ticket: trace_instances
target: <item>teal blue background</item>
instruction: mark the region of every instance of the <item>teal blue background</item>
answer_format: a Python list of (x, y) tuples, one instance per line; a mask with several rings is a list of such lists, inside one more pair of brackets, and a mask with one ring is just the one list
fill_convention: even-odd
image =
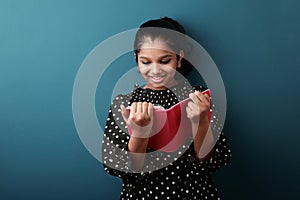
[[(188, 34), (198, 41), (210, 54), (220, 70), (226, 88), (228, 103), (228, 111), (224, 130), (229, 139), (233, 154), (232, 162), (214, 175), (215, 180), (223, 199), (299, 199), (300, 158), (299, 109), (300, 95), (299, 91), (300, 59), (300, 29), (299, 0), (255, 0), (251, 1), (239, 0), (218, 1), (214, 0), (163, 1), (159, 0), (145, 1), (49, 0), (40, 1), (36, 0), (0, 0), (0, 200), (37, 199), (51, 200), (66, 199), (80, 200), (85, 199), (118, 199), (121, 181), (105, 173), (100, 162), (93, 158), (82, 144), (77, 134), (72, 116), (72, 91), (76, 73), (84, 59), (95, 46), (108, 37), (123, 31), (137, 27), (148, 19), (166, 16), (174, 17), (184, 25)], [(98, 108), (99, 119), (106, 119), (108, 102)], [(113, 83), (109, 78), (103, 80), (108, 85), (105, 91), (107, 95)], [(109, 70), (106, 74), (111, 77), (120, 76)], [(122, 67), (131, 67), (135, 62), (131, 60)]]

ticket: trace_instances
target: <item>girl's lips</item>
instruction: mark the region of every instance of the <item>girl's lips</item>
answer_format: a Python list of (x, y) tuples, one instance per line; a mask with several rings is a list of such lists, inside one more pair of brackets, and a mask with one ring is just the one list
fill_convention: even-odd
[(152, 81), (152, 82), (156, 83), (160, 83), (163, 82), (164, 78), (163, 76), (152, 76), (150, 77)]

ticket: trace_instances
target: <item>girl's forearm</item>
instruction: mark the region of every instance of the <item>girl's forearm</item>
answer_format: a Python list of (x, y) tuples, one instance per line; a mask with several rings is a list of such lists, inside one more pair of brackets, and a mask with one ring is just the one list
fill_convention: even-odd
[(214, 143), (214, 137), (213, 133), (209, 124), (209, 120), (206, 118), (202, 119), (204, 120), (199, 120), (201, 121), (197, 124), (192, 124), (192, 129), (194, 140), (194, 147), (195, 155), (198, 160), (202, 160), (205, 159), (213, 147)]
[(128, 149), (130, 153), (131, 157), (132, 165), (132, 169), (136, 171), (139, 171), (142, 167), (143, 169), (144, 163), (145, 155), (148, 143), (148, 138), (139, 138), (132, 136), (131, 137), (128, 144)]

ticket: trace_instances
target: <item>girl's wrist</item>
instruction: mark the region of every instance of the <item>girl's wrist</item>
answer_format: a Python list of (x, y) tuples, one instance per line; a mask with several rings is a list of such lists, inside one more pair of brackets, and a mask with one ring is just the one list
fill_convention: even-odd
[(198, 119), (190, 121), (192, 122), (192, 126), (198, 126), (196, 127), (200, 126), (209, 125), (209, 120), (207, 116), (207, 114), (202, 114), (204, 115), (200, 115), (200, 117)]
[(148, 143), (149, 138), (141, 138), (133, 136), (131, 136), (128, 144), (128, 148), (129, 152), (140, 153), (145, 153), (146, 151), (146, 150)]

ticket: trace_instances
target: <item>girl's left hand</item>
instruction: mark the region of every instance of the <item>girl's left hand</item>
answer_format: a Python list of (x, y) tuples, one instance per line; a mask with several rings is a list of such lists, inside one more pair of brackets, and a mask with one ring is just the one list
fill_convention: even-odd
[(202, 120), (206, 120), (208, 119), (207, 116), (208, 112), (210, 112), (210, 97), (206, 94), (204, 94), (198, 91), (193, 92), (195, 93), (190, 93), (189, 96), (192, 101), (190, 101), (187, 105), (186, 109), (187, 113), (187, 117), (190, 119), (193, 124), (199, 124)]

